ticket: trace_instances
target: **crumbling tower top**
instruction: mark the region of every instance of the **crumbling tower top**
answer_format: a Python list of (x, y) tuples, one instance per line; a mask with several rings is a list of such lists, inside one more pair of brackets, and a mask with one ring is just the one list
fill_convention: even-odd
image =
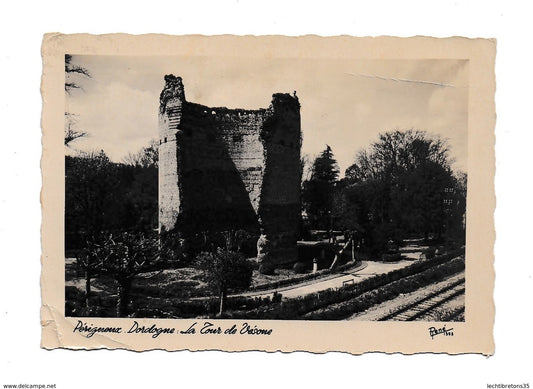
[(164, 76), (165, 81), (165, 85), (160, 95), (160, 113), (163, 113), (169, 100), (174, 99), (178, 99), (184, 102), (186, 101), (183, 83), (181, 77), (177, 77), (171, 74)]

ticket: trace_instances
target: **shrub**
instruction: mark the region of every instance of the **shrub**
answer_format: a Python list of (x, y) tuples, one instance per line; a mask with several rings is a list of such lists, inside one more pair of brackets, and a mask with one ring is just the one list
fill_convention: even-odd
[(307, 270), (307, 266), (305, 263), (301, 262), (296, 262), (293, 267), (294, 272), (298, 274), (302, 274), (303, 273)]
[(431, 259), (435, 257), (436, 251), (436, 247), (433, 247), (433, 246), (424, 250), (423, 253), (424, 254), (426, 259)]
[(273, 264), (266, 262), (262, 263), (261, 263), (259, 267), (259, 271), (261, 274), (270, 275), (274, 274), (275, 267)]
[(398, 261), (401, 259), (401, 255), (398, 251), (397, 253), (388, 253), (382, 254), (382, 260), (385, 262), (393, 262)]

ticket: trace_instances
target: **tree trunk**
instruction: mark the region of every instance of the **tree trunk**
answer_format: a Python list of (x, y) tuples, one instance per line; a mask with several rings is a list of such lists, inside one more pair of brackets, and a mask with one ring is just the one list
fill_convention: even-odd
[(220, 293), (220, 304), (218, 316), (222, 315), (222, 314), (224, 310), (227, 296), (227, 292), (224, 288)]
[(118, 298), (116, 308), (116, 313), (117, 317), (123, 317), (127, 315), (128, 302), (130, 293), (132, 280), (130, 279), (125, 279), (123, 280), (119, 280), (118, 293)]
[(91, 274), (89, 270), (86, 270), (85, 275), (86, 284), (85, 288), (86, 292), (85, 297), (85, 304), (86, 308), (88, 308), (90, 304), (89, 305), (89, 301), (91, 290)]

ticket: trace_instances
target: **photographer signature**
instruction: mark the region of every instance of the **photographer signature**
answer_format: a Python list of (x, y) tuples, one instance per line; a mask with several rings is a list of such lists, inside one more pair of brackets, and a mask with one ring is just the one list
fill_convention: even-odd
[(454, 335), (453, 330), (453, 328), (451, 328), (447, 329), (445, 325), (441, 328), (431, 327), (428, 328), (429, 332), (429, 336), (430, 335), (432, 339), (437, 335), (452, 336)]

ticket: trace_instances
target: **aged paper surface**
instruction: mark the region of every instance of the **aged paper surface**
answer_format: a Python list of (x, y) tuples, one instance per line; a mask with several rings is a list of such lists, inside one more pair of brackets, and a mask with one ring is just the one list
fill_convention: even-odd
[[(301, 37), (169, 36), (152, 35), (132, 36), (119, 34), (100, 36), (47, 34), (43, 43), (43, 139), (42, 312), (42, 347), (84, 349), (103, 348), (189, 350), (344, 351), (356, 354), (372, 351), (412, 353), (431, 352), (492, 354), (494, 350), (492, 331), (494, 318), (493, 292), (494, 194), (494, 71), (495, 41), (459, 38), (438, 39), (422, 37), (408, 38)], [(144, 92), (151, 81), (146, 74), (158, 76), (158, 92), (165, 87), (164, 75), (182, 76), (187, 101), (217, 107), (256, 109), (268, 107), (270, 95), (278, 92), (298, 94), (304, 143), (302, 151), (316, 156), (327, 143), (331, 145), (343, 171), (351, 164), (356, 151), (375, 141), (379, 131), (433, 128), (433, 132), (449, 140), (457, 170), (468, 171), (465, 266), (464, 320), (448, 322), (416, 321), (316, 320), (287, 320), (225, 319), (204, 315), (188, 318), (147, 318), (133, 314), (120, 318), (76, 315), (76, 310), (66, 311), (66, 282), (73, 282), (66, 275), (73, 263), (67, 260), (65, 250), (65, 155), (71, 152), (65, 145), (66, 112), (77, 111), (93, 120), (82, 121), (88, 134), (85, 144), (80, 139), (78, 153), (102, 149), (115, 162), (123, 162), (128, 151), (134, 152), (151, 138), (157, 138), (158, 96)], [(408, 106), (393, 106), (377, 92), (385, 86), (374, 83), (376, 94), (365, 92), (359, 99), (369, 105), (351, 103), (351, 78), (438, 89), (425, 95), (425, 119), (435, 118), (434, 123), (411, 115)], [(74, 103), (66, 92), (65, 55), (71, 55), (78, 69), (87, 69), (94, 84), (80, 87), (87, 96), (100, 92), (107, 100)], [(121, 116), (131, 116), (138, 122), (136, 114), (145, 110), (153, 113), (153, 118), (135, 128), (124, 126)], [(334, 107), (344, 112), (356, 112), (354, 119), (366, 117), (366, 128), (356, 121), (346, 127), (346, 119)], [(433, 79), (432, 69), (438, 69), (449, 78)], [(130, 89), (123, 87), (133, 78), (141, 87)], [(407, 88), (405, 100), (420, 93)], [(125, 82), (115, 70), (122, 66)], [(143, 125), (151, 128), (139, 135)], [(444, 88), (458, 94), (447, 95)], [(237, 100), (240, 93), (247, 101)], [(105, 132), (116, 134), (106, 138)]]

